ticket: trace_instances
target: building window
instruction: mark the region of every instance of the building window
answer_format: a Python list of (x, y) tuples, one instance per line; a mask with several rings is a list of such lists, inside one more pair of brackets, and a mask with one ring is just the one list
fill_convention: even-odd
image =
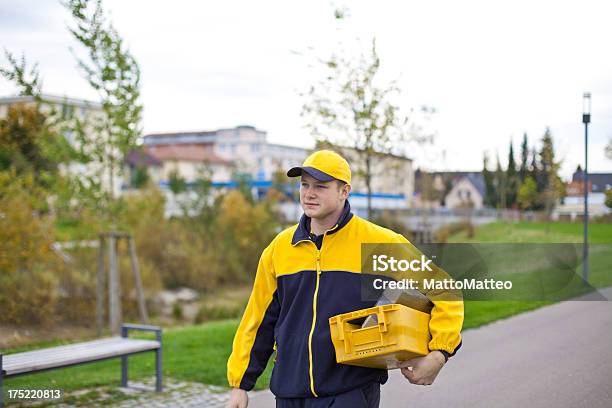
[(63, 119), (67, 119), (72, 117), (74, 109), (73, 106), (68, 105), (66, 104), (62, 104), (61, 107), (61, 115)]

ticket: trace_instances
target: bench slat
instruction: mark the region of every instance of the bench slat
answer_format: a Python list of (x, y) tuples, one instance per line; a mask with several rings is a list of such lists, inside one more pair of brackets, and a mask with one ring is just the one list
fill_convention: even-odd
[(137, 341), (133, 343), (116, 344), (95, 349), (87, 350), (81, 350), (72, 354), (64, 354), (57, 356), (46, 356), (44, 359), (40, 358), (31, 359), (14, 362), (7, 358), (7, 363), (4, 367), (8, 375), (34, 371), (50, 368), (54, 368), (101, 359), (109, 358), (142, 351), (153, 350), (159, 348), (159, 343), (152, 341)]
[(52, 355), (56, 355), (62, 353), (70, 353), (82, 349), (86, 349), (92, 347), (97, 347), (116, 342), (123, 338), (119, 337), (111, 337), (113, 338), (108, 338), (85, 342), (81, 343), (77, 343), (30, 351), (7, 355), (5, 355), (5, 359), (9, 355), (12, 361), (26, 360), (33, 357), (38, 358), (44, 358), (47, 354)]
[(155, 346), (147, 347), (134, 347), (117, 346), (98, 349), (92, 352), (83, 351), (70, 355), (65, 355), (47, 358), (45, 359), (36, 359), (14, 363), (7, 367), (10, 371), (20, 367), (33, 367), (35, 368), (42, 363), (47, 365), (50, 367), (59, 366), (95, 360), (102, 358), (122, 355), (142, 351), (152, 350), (158, 347)]
[(83, 348), (71, 350), (64, 350), (58, 353), (51, 353), (45, 350), (44, 352), (38, 353), (33, 353), (26, 356), (7, 356), (6, 361), (7, 361), (6, 365), (20, 364), (27, 363), (31, 361), (49, 361), (60, 360), (76, 356), (86, 356), (90, 354), (94, 354), (101, 350), (120, 350), (124, 348), (131, 350), (139, 348), (146, 350), (159, 347), (157, 342), (143, 341), (116, 342), (111, 344), (98, 345), (95, 347)]
[(102, 359), (120, 356), (131, 353), (158, 349), (160, 345), (159, 341), (132, 339), (118, 337), (62, 346), (53, 348), (26, 352), (3, 356), (4, 361), (3, 368), (6, 372), (7, 376), (46, 369), (55, 368)]
[(113, 337), (79, 343), (70, 344), (48, 348), (24, 352), (8, 355), (12, 361), (17, 362), (15, 361), (27, 360), (33, 358), (45, 358), (48, 356), (54, 356), (67, 353), (73, 353), (79, 350), (103, 347), (109, 344), (113, 344), (130, 339), (119, 337)]

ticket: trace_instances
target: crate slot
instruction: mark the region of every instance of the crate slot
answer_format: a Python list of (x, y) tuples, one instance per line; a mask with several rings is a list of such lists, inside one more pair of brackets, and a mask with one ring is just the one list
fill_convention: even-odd
[[(356, 311), (335, 316), (329, 319), (331, 337), (336, 353), (336, 359), (338, 363), (368, 367), (383, 368), (397, 368), (397, 362), (406, 360), (428, 353), (428, 344), (430, 340), (429, 325), (430, 314), (398, 304), (387, 304), (380, 306)], [(364, 319), (372, 314), (376, 316), (377, 324), (366, 327), (361, 327), (353, 323), (357, 319)]]

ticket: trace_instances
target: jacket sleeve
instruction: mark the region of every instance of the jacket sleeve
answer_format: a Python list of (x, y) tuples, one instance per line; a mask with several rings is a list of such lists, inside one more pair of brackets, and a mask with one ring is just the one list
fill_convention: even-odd
[[(464, 305), (461, 291), (453, 290), (452, 291), (435, 289), (429, 290), (423, 290), (424, 285), (421, 279), (419, 286), (422, 293), (430, 299), (433, 304), (429, 325), (431, 339), (428, 346), (430, 351), (437, 350), (442, 351), (446, 358), (454, 355), (461, 346), (462, 342), (461, 331), (464, 319)], [(436, 280), (451, 279), (451, 277), (442, 269), (432, 263), (433, 274), (428, 277)], [(422, 254), (417, 248), (404, 237), (398, 234), (401, 242), (409, 244), (411, 256), (419, 258)]]
[(265, 369), (274, 345), (274, 330), (280, 309), (280, 305), (277, 293), (277, 283), (272, 262), (273, 242), (263, 252), (259, 262), (253, 288), (246, 308), (234, 338), (232, 351), (227, 364), (227, 376), (230, 387), (239, 388), (249, 391), (254, 387), (257, 379)]

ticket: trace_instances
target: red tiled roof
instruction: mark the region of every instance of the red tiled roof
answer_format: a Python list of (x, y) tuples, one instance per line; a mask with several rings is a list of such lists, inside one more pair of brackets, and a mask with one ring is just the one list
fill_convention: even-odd
[(137, 149), (139, 148), (129, 151), (126, 160), (130, 165), (135, 166), (141, 165), (148, 166), (160, 166), (161, 162), (155, 158), (145, 152), (144, 149)]
[(214, 154), (212, 150), (212, 145), (192, 144), (186, 144), (182, 145), (157, 145), (145, 146), (144, 149), (146, 153), (160, 161), (176, 160), (204, 162), (214, 164), (231, 165), (231, 162), (220, 157)]

